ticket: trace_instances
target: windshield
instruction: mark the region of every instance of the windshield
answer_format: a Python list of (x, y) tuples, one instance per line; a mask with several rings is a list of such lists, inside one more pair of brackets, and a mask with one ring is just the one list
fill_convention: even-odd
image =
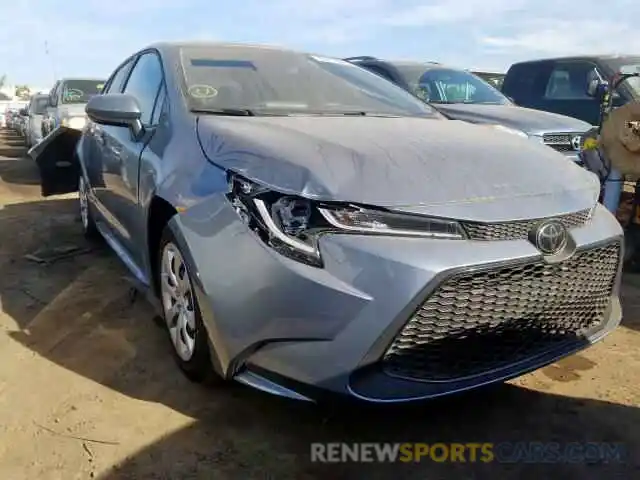
[(35, 98), (32, 102), (30, 106), (30, 111), (37, 115), (43, 115), (48, 104), (48, 97), (38, 97), (40, 98)]
[[(610, 67), (612, 71), (617, 72), (619, 71), (621, 67), (629, 65), (640, 65), (640, 57), (636, 56), (626, 56), (622, 57), (618, 57), (608, 62)], [(640, 77), (632, 77), (623, 82), (631, 90), (633, 95), (637, 98), (640, 98)]]
[(633, 92), (635, 96), (640, 97), (640, 77), (633, 77), (626, 80), (626, 83), (628, 86)]
[(66, 104), (80, 104), (87, 103), (91, 97), (101, 93), (101, 91), (104, 85), (104, 81), (100, 80), (69, 80), (65, 81), (62, 87), (61, 99), (61, 103)]
[(412, 92), (420, 98), (431, 103), (463, 103), (504, 105), (512, 103), (506, 97), (495, 88), (480, 78), (466, 71), (443, 68), (429, 68), (424, 65), (416, 64), (407, 65), (395, 64), (396, 68), (400, 71)]
[(497, 89), (500, 90), (502, 86), (504, 80), (505, 74), (494, 73), (482, 72), (471, 72), (475, 75), (481, 78), (490, 84)]
[(372, 114), (398, 116), (425, 116), (435, 118), (442, 118), (437, 112), (400, 88), (374, 74), (347, 62), (340, 60), (268, 48), (214, 46), (186, 48), (182, 50), (182, 62), (186, 85), (185, 92), (189, 106), (193, 110), (245, 109), (255, 114)]

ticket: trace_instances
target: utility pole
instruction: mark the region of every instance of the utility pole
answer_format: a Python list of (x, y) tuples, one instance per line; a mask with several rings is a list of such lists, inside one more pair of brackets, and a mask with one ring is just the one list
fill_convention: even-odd
[(46, 39), (44, 42), (45, 54), (49, 59), (50, 60), (53, 77), (53, 83), (55, 83), (57, 79), (57, 75), (55, 61), (49, 50), (48, 42)]

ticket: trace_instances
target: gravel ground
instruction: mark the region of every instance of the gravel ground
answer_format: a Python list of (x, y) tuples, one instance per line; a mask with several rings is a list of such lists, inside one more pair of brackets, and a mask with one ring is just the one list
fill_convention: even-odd
[[(40, 197), (38, 173), (16, 138), (5, 131), (0, 136), (0, 341), (0, 478), (9, 480), (38, 479), (259, 479), (368, 478), (372, 479), (559, 478), (565, 479), (640, 478), (640, 279), (629, 277), (624, 282), (624, 325), (600, 343), (583, 352), (507, 384), (451, 398), (409, 407), (320, 407), (285, 401), (235, 385), (207, 389), (187, 382), (174, 366), (165, 334), (152, 320), (152, 310), (141, 300), (131, 302), (123, 268), (111, 252), (98, 247), (49, 264), (40, 264), (25, 256), (43, 249), (85, 248), (73, 195), (44, 200)], [(450, 463), (382, 464), (348, 463), (332, 465), (309, 462), (311, 442), (500, 442), (505, 441), (622, 442), (627, 450), (626, 463), (595, 464), (573, 463), (549, 464)]]

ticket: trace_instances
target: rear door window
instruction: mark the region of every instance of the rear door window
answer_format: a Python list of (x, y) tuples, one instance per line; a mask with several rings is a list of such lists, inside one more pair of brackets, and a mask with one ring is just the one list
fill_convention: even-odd
[(545, 90), (544, 98), (548, 100), (590, 100), (591, 98), (587, 93), (587, 86), (590, 79), (594, 78), (595, 74), (595, 65), (585, 62), (557, 62), (549, 77)]
[(48, 102), (48, 97), (39, 97), (34, 99), (33, 99), (29, 107), (31, 113), (37, 115), (41, 115), (45, 113)]
[(551, 65), (541, 62), (527, 63), (513, 65), (509, 70), (504, 80), (502, 88), (502, 92), (513, 100), (516, 104), (527, 107), (535, 107), (542, 98), (548, 79), (551, 69)]

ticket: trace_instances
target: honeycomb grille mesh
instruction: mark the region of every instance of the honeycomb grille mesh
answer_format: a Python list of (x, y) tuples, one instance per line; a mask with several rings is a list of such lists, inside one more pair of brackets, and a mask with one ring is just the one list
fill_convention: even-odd
[[(527, 239), (530, 232), (542, 221), (550, 219), (537, 219), (521, 221), (494, 223), (477, 223), (467, 222), (462, 225), (471, 240), (512, 240)], [(569, 230), (586, 224), (590, 219), (592, 212), (588, 209), (573, 213), (553, 218), (561, 223)]]
[(543, 139), (545, 143), (556, 144), (571, 144), (572, 135), (568, 133), (550, 133), (543, 135)]
[(422, 305), (404, 326), (388, 348), (382, 362), (384, 370), (391, 375), (414, 380), (448, 381), (473, 376), (507, 367), (512, 364), (582, 341), (585, 332), (602, 326), (618, 270), (620, 246), (616, 243), (577, 253), (562, 263), (554, 264), (539, 262), (456, 275), (444, 281)]
[(563, 133), (554, 133), (550, 134), (543, 134), (543, 142), (548, 146), (560, 152), (573, 152), (574, 150), (571, 142), (572, 138), (575, 134)]

